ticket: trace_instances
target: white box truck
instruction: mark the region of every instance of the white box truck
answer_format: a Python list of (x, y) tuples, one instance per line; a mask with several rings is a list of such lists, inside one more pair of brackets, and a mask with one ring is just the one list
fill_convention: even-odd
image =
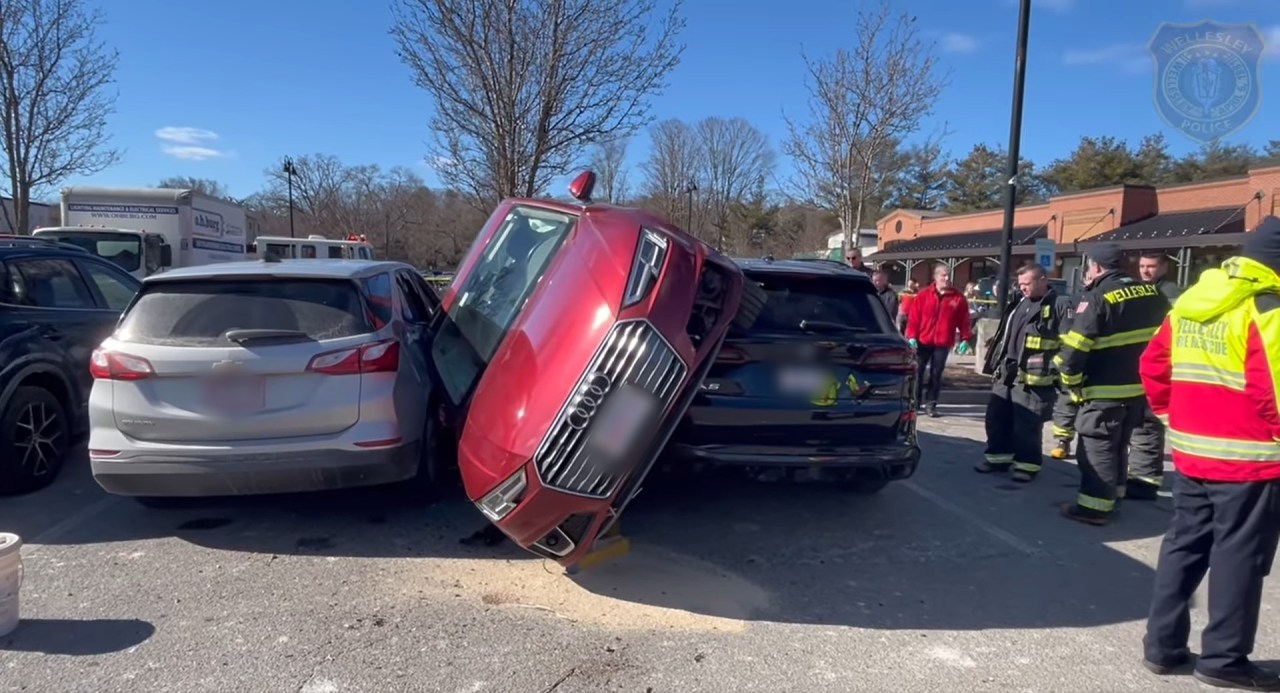
[(192, 190), (151, 188), (145, 189), (71, 187), (61, 190), (62, 226), (37, 229), (32, 234), (76, 245), (100, 257), (115, 262), (135, 277), (141, 278), (174, 267), (184, 267), (247, 259), (246, 218), (244, 209), (237, 204)]

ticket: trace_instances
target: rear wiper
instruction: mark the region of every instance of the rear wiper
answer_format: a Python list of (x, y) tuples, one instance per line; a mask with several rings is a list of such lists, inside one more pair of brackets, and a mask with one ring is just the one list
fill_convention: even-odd
[(225, 332), (224, 336), (230, 341), (240, 344), (258, 341), (306, 341), (311, 339), (305, 332), (296, 330), (278, 329), (232, 329)]
[(867, 332), (866, 328), (828, 321), (803, 319), (799, 324), (800, 330), (812, 332)]

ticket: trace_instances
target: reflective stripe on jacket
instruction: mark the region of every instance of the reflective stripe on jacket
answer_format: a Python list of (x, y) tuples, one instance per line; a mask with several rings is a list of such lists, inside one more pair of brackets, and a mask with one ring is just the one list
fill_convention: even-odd
[(1138, 281), (1113, 269), (1097, 277), (1085, 290), (1071, 320), (1071, 327), (1062, 337), (1062, 348), (1053, 361), (1060, 374), (1062, 385), (1072, 393), (1073, 400), (1121, 400), (1143, 397), (1143, 386), (1138, 374), (1138, 362), (1144, 350), (1170, 309), (1168, 300), (1151, 284)]
[(1280, 404), (1277, 400), (1276, 378), (1280, 370), (1280, 279), (1273, 270), (1252, 260), (1238, 257), (1227, 260), (1220, 269), (1210, 269), (1181, 296), (1141, 358), (1141, 375), (1152, 410), (1166, 425), (1176, 468), (1186, 476), (1209, 481), (1240, 482), (1280, 479)]

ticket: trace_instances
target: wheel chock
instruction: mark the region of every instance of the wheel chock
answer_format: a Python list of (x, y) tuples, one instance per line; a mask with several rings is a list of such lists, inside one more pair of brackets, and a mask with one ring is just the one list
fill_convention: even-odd
[(619, 558), (628, 554), (630, 549), (629, 539), (619, 534), (612, 536), (603, 536), (597, 539), (595, 544), (589, 552), (575, 564), (566, 567), (566, 575), (576, 575), (582, 570)]

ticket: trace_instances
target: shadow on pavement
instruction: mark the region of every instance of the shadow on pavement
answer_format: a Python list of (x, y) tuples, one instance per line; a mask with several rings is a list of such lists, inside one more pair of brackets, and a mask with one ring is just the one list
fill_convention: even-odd
[[(1168, 500), (1124, 506), (1112, 527), (1094, 528), (1060, 518), (1056, 506), (1075, 497), (1078, 474), (1073, 464), (1052, 461), (1029, 486), (971, 472), (983, 446), (966, 438), (922, 432), (924, 459), (917, 476), (872, 496), (855, 495), (830, 486), (711, 481), (665, 484), (645, 490), (625, 516), (623, 531), (634, 543), (630, 555), (570, 578), (555, 574), (556, 590), (602, 599), (600, 609), (623, 602), (733, 619), (851, 626), (878, 629), (960, 630), (1081, 627), (1144, 619), (1152, 576), (1150, 567), (1111, 544), (1158, 536), (1169, 524)], [(495, 547), (464, 547), (458, 541), (483, 526), (483, 519), (457, 488), (443, 501), (425, 508), (405, 503), (393, 491), (372, 488), (345, 492), (197, 500), (172, 509), (148, 509), (126, 498), (45, 543), (75, 545), (174, 537), (207, 549), (274, 555), (376, 558), (453, 558), (486, 563), (496, 585), (512, 578), (517, 567), (502, 561), (539, 560), (507, 544)], [(1155, 546), (1125, 547), (1153, 560)]]
[(150, 622), (133, 619), (107, 619), (85, 620), (61, 619), (23, 619), (16, 630), (0, 641), (0, 652), (28, 652), (55, 655), (83, 656), (88, 655), (101, 655), (128, 649), (147, 641), (157, 631)]
[[(884, 629), (962, 630), (1085, 627), (1145, 619), (1153, 573), (1147, 564), (1107, 544), (1160, 536), (1169, 521), (1168, 501), (1126, 504), (1112, 526), (1097, 529), (1060, 518), (1056, 505), (1074, 498), (1077, 479), (1075, 466), (1054, 462), (1029, 486), (970, 472), (982, 446), (968, 439), (924, 433), (925, 460), (915, 479), (892, 484), (877, 496), (859, 497), (825, 486), (741, 484), (733, 488), (687, 487), (636, 502), (623, 524), (636, 545), (629, 556), (572, 578), (584, 589), (621, 600), (729, 618)], [(1141, 554), (1154, 559), (1155, 547), (1147, 544)], [(697, 507), (699, 520), (685, 510)]]

